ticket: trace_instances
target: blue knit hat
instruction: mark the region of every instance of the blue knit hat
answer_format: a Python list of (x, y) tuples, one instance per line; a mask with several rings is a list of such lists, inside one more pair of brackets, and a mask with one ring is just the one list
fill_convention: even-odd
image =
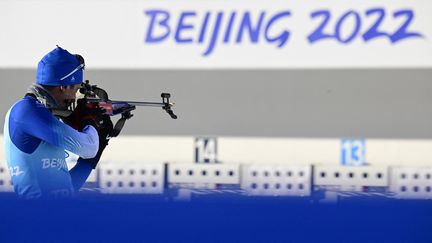
[(63, 49), (57, 46), (54, 50), (45, 55), (38, 64), (37, 72), (36, 77), (36, 83), (41, 85), (54, 86), (60, 86), (73, 85), (82, 83), (83, 79), (83, 75), (84, 63), (81, 63), (79, 59), (74, 55)]

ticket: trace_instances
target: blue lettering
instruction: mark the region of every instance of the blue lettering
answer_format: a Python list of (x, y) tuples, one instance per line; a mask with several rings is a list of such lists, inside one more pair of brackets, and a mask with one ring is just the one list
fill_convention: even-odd
[[(147, 31), (145, 42), (149, 43), (158, 42), (159, 42), (163, 40), (168, 36), (170, 32), (170, 28), (168, 24), (169, 17), (170, 17), (168, 12), (163, 10), (150, 10), (145, 12), (146, 15), (150, 16), (150, 22), (149, 27)], [(157, 16), (161, 16), (161, 19), (157, 24), (162, 27), (166, 30), (165, 34), (163, 34), (159, 36), (154, 36), (154, 29)]]
[(366, 16), (375, 15), (379, 16), (376, 18), (374, 23), (362, 36), (364, 41), (367, 42), (372, 39), (383, 36), (384, 37), (389, 37), (389, 34), (385, 32), (379, 31), (378, 29), (380, 26), (386, 15), (386, 13), (385, 9), (381, 8), (374, 8), (366, 11)]
[(418, 32), (411, 32), (407, 30), (411, 23), (414, 18), (414, 14), (413, 10), (412, 10), (406, 9), (408, 10), (402, 10), (394, 12), (393, 16), (394, 18), (405, 17), (405, 20), (395, 33), (392, 34), (390, 38), (392, 43), (395, 43), (401, 40), (409, 38), (424, 38), (422, 34)]
[(217, 38), (219, 33), (221, 21), (222, 21), (223, 13), (224, 12), (219, 12), (217, 15), (216, 22), (214, 27), (213, 34), (211, 40), (207, 49), (204, 53), (203, 55), (206, 56), (210, 54), (214, 48), (216, 43)]
[(201, 43), (204, 41), (204, 38), (207, 27), (208, 22), (210, 14), (210, 12), (207, 12), (204, 19), (200, 33), (199, 37), (198, 42)]
[[(193, 44), (206, 46), (202, 56), (209, 56), (215, 49), (219, 42), (225, 44), (233, 44), (247, 42), (254, 44), (264, 41), (265, 43), (274, 44), (279, 48), (283, 47), (289, 40), (291, 33), (286, 27), (287, 18), (291, 16), (291, 12), (287, 10), (280, 11), (275, 14), (268, 14), (264, 10), (255, 15), (249, 11), (239, 12), (235, 11), (229, 12), (220, 11), (216, 12), (209, 11), (205, 12), (189, 11), (183, 11), (178, 14), (172, 15), (168, 11), (160, 9), (153, 9), (144, 11), (146, 17), (148, 17), (148, 27), (146, 31), (145, 43), (161, 43), (166, 42), (170, 37), (176, 44)], [(173, 22), (170, 18), (179, 17)]]
[(246, 12), (243, 17), (242, 21), (240, 25), (238, 34), (237, 39), (237, 43), (240, 43), (242, 40), (243, 34), (246, 28), (249, 32), (249, 36), (252, 43), (256, 43), (258, 42), (259, 34), (264, 16), (265, 16), (265, 12), (261, 13), (257, 24), (254, 28), (252, 25), (252, 21), (249, 12)]
[[(348, 11), (340, 18), (336, 25), (335, 30), (335, 34), (336, 38), (340, 43), (344, 43), (345, 44), (351, 42), (357, 35), (360, 29), (361, 25), (361, 21), (360, 17), (358, 13), (354, 11)], [(349, 16), (353, 16), (355, 20), (354, 25), (354, 29), (350, 35), (345, 39), (342, 39), (341, 34), (341, 27), (345, 20), (345, 19), (349, 17)]]
[(236, 12), (233, 12), (230, 17), (227, 28), (225, 34), (224, 39), (224, 43), (228, 43), (231, 35), (231, 32), (232, 26), (234, 22), (236, 14)]
[(285, 30), (281, 33), (275, 37), (269, 37), (269, 31), (272, 26), (275, 22), (281, 18), (291, 16), (291, 15), (290, 11), (283, 11), (285, 12), (281, 12), (272, 17), (267, 24), (265, 30), (265, 37), (267, 41), (271, 43), (274, 42), (279, 42), (278, 47), (279, 48), (280, 48), (284, 45), (285, 45), (289, 38), (290, 34), (290, 32), (286, 30)]
[(194, 41), (191, 39), (193, 38), (188, 38), (182, 39), (180, 36), (181, 32), (184, 30), (193, 29), (193, 25), (189, 25), (184, 23), (185, 18), (186, 18), (190, 16), (196, 16), (196, 13), (194, 12), (183, 12), (180, 17), (179, 20), (176, 32), (175, 37), (176, 42), (181, 43), (186, 43)]

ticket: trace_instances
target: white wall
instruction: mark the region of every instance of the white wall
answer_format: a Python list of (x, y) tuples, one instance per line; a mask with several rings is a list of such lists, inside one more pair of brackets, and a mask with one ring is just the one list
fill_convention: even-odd
[[(225, 163), (237, 163), (307, 165), (312, 164), (335, 165), (341, 164), (341, 139), (311, 139), (297, 138), (219, 137), (217, 141), (217, 153), (218, 161)], [(101, 160), (118, 163), (137, 162), (147, 163), (164, 162), (175, 162), (192, 163), (195, 158), (195, 137), (143, 136), (121, 136), (111, 140), (103, 155)], [(371, 165), (380, 166), (432, 166), (432, 140), (375, 139), (369, 139), (365, 141), (366, 162)], [(0, 148), (0, 161), (4, 164), (5, 158), (3, 145)], [(0, 142), (3, 143), (3, 137), (0, 137)]]
[[(378, 2), (371, 0), (356, 1), (326, 0), (328, 1), (298, 0), (289, 1), (275, 0), (263, 2), (258, 0), (215, 1), (209, 0), (198, 1), (190, 0), (112, 0), (108, 1), (92, 0), (83, 1), (67, 0), (42, 0), (38, 1), (26, 0), (1, 0), (0, 5), (0, 67), (12, 68), (23, 67), (34, 67), (43, 55), (54, 48), (57, 43), (70, 51), (85, 55), (87, 63), (93, 68), (276, 68), (367, 68), (432, 67), (432, 47), (430, 39), (432, 35), (432, 2), (428, 0), (382, 0)], [(422, 34), (423, 38), (406, 36), (402, 40), (392, 43), (386, 35), (366, 41), (363, 37), (380, 17), (379, 13), (367, 13), (381, 7), (384, 14), (377, 30), (391, 37), (407, 22), (408, 26), (405, 32)], [(247, 34), (238, 44), (236, 41), (242, 17), (249, 11), (254, 26), (258, 21), (260, 14), (264, 14), (262, 25), (256, 43), (252, 43)], [(310, 16), (320, 10), (329, 10), (329, 19), (323, 30), (325, 34), (333, 35), (338, 32), (341, 40), (348, 40), (350, 35), (354, 33), (352, 41), (344, 43), (335, 38), (324, 39), (313, 43), (308, 38), (323, 22), (326, 15)], [(170, 29), (167, 39), (154, 43), (145, 40), (150, 36), (163, 35), (168, 29), (159, 23), (163, 19), (161, 14), (151, 26), (152, 15), (145, 11), (162, 10), (170, 15), (166, 22)], [(215, 47), (210, 53), (205, 54), (215, 33), (216, 17), (220, 11), (222, 18)], [(266, 40), (278, 36), (285, 31), (290, 33), (289, 40), (277, 48), (279, 43)], [(232, 13), (236, 13), (230, 37), (226, 44), (223, 39), (227, 33), (229, 19)], [(267, 35), (265, 28), (277, 14), (288, 10), (291, 15), (277, 19), (270, 26)], [(182, 14), (184, 27), (179, 33), (177, 40), (185, 40), (187, 43), (181, 43), (175, 39)], [(409, 15), (404, 14), (394, 17), (397, 12), (404, 10), (412, 11), (413, 19), (409, 21)], [(203, 24), (207, 13), (210, 17), (207, 25)], [(198, 37), (206, 26), (202, 40)], [(154, 29), (153, 35), (148, 33), (152, 25)], [(358, 34), (354, 32), (357, 22)], [(349, 11), (353, 12), (344, 17)]]

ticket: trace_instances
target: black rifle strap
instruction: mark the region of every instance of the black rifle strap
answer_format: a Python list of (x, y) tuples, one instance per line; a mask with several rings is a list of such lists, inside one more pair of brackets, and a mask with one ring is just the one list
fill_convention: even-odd
[(125, 112), (127, 113), (122, 113), (122, 116), (116, 123), (111, 134), (110, 133), (110, 137), (115, 137), (119, 135), (121, 131), (124, 126), (125, 122), (133, 116), (134, 115), (129, 112)]

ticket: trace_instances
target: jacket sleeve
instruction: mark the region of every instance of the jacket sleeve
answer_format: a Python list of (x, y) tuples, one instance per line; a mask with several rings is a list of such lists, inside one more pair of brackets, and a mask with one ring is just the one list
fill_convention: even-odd
[(65, 149), (84, 158), (92, 158), (96, 156), (98, 150), (99, 144), (98, 134), (95, 128), (91, 126), (87, 126), (80, 132), (58, 120), (49, 110), (42, 105), (36, 102), (27, 102), (21, 109), (17, 110), (18, 114), (14, 116), (14, 121), (24, 132), (40, 139), (48, 143)]
[(74, 188), (74, 189), (77, 193), (79, 190), (85, 182), (90, 174), (93, 168), (87, 163), (81, 162), (81, 158), (79, 158), (76, 165), (72, 168), (69, 172), (71, 176), (72, 184)]

